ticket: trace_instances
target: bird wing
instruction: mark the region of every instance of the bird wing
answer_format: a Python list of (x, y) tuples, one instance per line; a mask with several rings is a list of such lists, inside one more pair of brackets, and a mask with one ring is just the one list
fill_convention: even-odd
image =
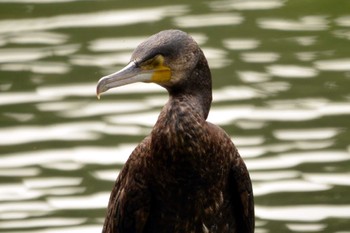
[(149, 213), (151, 196), (147, 184), (145, 170), (142, 166), (145, 166), (145, 160), (149, 152), (150, 139), (147, 137), (136, 147), (125, 164), (116, 181), (111, 194), (106, 217), (102, 233), (142, 233), (148, 218)]
[(238, 150), (232, 142), (230, 138), (224, 130), (217, 126), (208, 122), (209, 127), (211, 132), (215, 135), (216, 140), (220, 140), (225, 150), (226, 157), (229, 153), (232, 160), (231, 159), (231, 164), (228, 182), (229, 188), (231, 195), (231, 200), (233, 204), (233, 211), (235, 216), (237, 220), (236, 222), (237, 226), (237, 232), (244, 233), (253, 233), (255, 226), (254, 203), (252, 185), (249, 173), (243, 160), (240, 156)]
[(238, 219), (237, 224), (237, 228), (240, 229), (238, 232), (247, 233), (253, 233), (255, 226), (254, 203), (253, 193), (251, 180), (247, 169), (245, 164), (243, 160), (240, 156), (236, 148), (234, 147), (236, 155), (235, 160), (232, 164), (229, 180), (231, 189), (232, 197), (234, 204), (236, 218)]

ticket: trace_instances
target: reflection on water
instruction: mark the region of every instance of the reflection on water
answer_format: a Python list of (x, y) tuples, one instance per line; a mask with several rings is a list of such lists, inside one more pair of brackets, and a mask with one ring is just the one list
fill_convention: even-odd
[(284, 2), (285, 1), (277, 0), (269, 0), (261, 1), (257, 0), (241, 1), (227, 1), (223, 0), (225, 1), (215, 1), (210, 4), (214, 10), (242, 10), (240, 11), (249, 10), (265, 10), (277, 8), (283, 6)]
[(259, 26), (264, 29), (270, 29), (286, 31), (319, 31), (326, 30), (328, 27), (328, 22), (325, 16), (304, 16), (306, 17), (302, 17), (298, 20), (275, 19), (260, 19), (258, 23)]
[(239, 24), (243, 21), (243, 17), (242, 17), (238, 14), (232, 14), (222, 13), (218, 14), (217, 13), (213, 14), (198, 15), (188, 16), (183, 16), (176, 18), (175, 17), (174, 24), (179, 28), (193, 28), (202, 27), (215, 26), (232, 25)]
[[(180, 15), (187, 11), (185, 6), (168, 6), (166, 7), (156, 7), (148, 9), (116, 10), (110, 10), (98, 12), (81, 14), (77, 13), (70, 15), (63, 15), (47, 17), (24, 19), (14, 19), (2, 20), (0, 23), (0, 33), (19, 32), (25, 31), (54, 30), (52, 29), (69, 28), (96, 27), (101, 26), (119, 26), (158, 21), (162, 20), (166, 17)], [(138, 16), (142, 15), (142, 17)]]
[(349, 168), (350, 155), (349, 132), (350, 99), (349, 84), (350, 58), (348, 1), (340, 0), (338, 8), (323, 0), (318, 1), (317, 8), (312, 1), (268, 0), (231, 1), (227, 0), (159, 6), (149, 3), (136, 6), (130, 3), (117, 4), (112, 1), (37, 0), (0, 0), (0, 184), (0, 232), (71, 233), (100, 231), (111, 187), (121, 167), (137, 143), (150, 132), (162, 107), (167, 100), (167, 93), (157, 85), (140, 83), (118, 88), (106, 94), (98, 101), (95, 95), (96, 82), (101, 76), (115, 71), (127, 64), (133, 49), (149, 35), (166, 28), (178, 28), (188, 31), (200, 44), (212, 68), (214, 101), (208, 120), (223, 127), (231, 136), (250, 170), (256, 197), (257, 232), (344, 232), (350, 229)]
[(333, 218), (348, 219), (350, 216), (350, 205), (304, 205), (302, 206), (294, 206), (286, 207), (288, 206), (278, 207), (269, 207), (267, 208), (258, 206), (256, 209), (258, 216), (263, 216), (264, 219), (268, 219), (290, 221), (313, 222), (318, 222), (329, 218)]

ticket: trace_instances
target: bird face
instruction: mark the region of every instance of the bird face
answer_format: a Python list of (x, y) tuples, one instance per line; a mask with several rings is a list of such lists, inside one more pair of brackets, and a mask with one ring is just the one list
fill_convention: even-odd
[(97, 97), (99, 98), (102, 93), (112, 88), (138, 82), (152, 82), (167, 88), (179, 82), (185, 75), (193, 64), (197, 62), (196, 52), (198, 47), (192, 38), (185, 33), (177, 30), (169, 30), (167, 31), (163, 31), (152, 36), (147, 40), (139, 45), (134, 51), (129, 64), (119, 71), (101, 78), (98, 83), (97, 88)]
[(125, 67), (119, 71), (101, 78), (98, 83), (97, 88), (97, 95), (99, 99), (100, 94), (112, 88), (125, 85), (132, 83), (139, 82), (153, 82), (161, 85), (167, 82), (171, 79), (171, 71), (169, 67), (164, 64), (164, 57), (161, 55), (156, 55), (156, 56), (141, 62), (132, 61)]

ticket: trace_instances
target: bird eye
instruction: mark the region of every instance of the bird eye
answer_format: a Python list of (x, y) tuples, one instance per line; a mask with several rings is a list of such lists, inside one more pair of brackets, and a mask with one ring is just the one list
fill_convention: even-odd
[(162, 65), (164, 60), (163, 56), (161, 55), (157, 55), (153, 57), (143, 62), (142, 62), (140, 66), (144, 69), (153, 69)]

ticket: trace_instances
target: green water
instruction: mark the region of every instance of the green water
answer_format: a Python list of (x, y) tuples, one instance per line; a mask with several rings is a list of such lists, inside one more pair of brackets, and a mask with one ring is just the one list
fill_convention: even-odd
[(303, 0), (227, 1), (179, 1), (175, 3), (127, 1), (21, 0), (0, 1), (0, 232), (34, 232), (42, 233), (65, 232), (100, 232), (110, 191), (119, 170), (132, 150), (150, 131), (167, 96), (164, 90), (154, 84), (136, 84), (112, 90), (98, 101), (95, 95), (96, 82), (101, 76), (115, 71), (126, 65), (134, 48), (147, 37), (163, 29), (178, 28), (189, 33), (197, 40), (208, 59), (213, 74), (214, 100), (208, 120), (223, 127), (233, 138), (251, 173), (255, 193), (257, 233), (280, 232), (350, 232), (350, 132), (350, 1)]

